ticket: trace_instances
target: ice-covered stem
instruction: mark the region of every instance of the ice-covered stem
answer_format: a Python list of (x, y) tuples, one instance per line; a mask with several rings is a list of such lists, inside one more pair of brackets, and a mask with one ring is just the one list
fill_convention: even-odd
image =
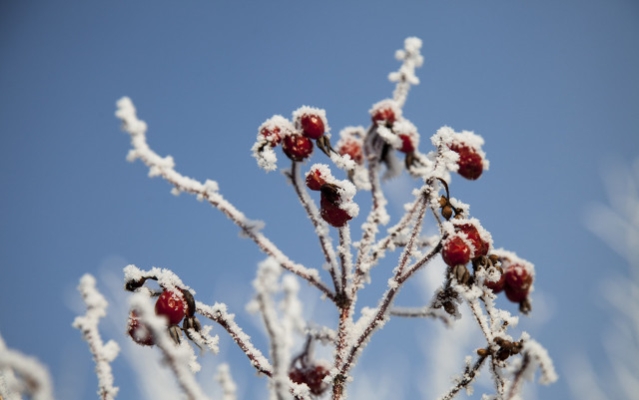
[[(486, 340), (489, 348), (493, 348), (496, 346), (495, 341), (496, 335), (491, 328), (495, 325), (489, 322), (484, 314), (478, 301), (474, 296), (467, 295), (463, 296), (466, 300), (472, 313)], [(500, 361), (492, 353), (491, 358), (491, 362), (490, 366), (492, 371), (492, 375), (497, 393), (503, 396), (505, 383), (499, 372), (501, 368)], [(462, 292), (467, 291), (458, 286), (456, 287), (458, 292)], [(493, 304), (486, 303), (487, 309)], [(488, 315), (492, 315), (491, 310)]]
[(225, 363), (218, 365), (216, 379), (220, 385), (222, 389), (222, 400), (237, 400), (237, 387), (231, 375), (229, 365)]
[(292, 261), (276, 246), (259, 231), (264, 224), (260, 221), (250, 220), (222, 196), (218, 191), (218, 184), (208, 179), (204, 184), (196, 180), (180, 174), (174, 168), (175, 164), (171, 156), (162, 158), (149, 147), (146, 140), (146, 134), (147, 126), (145, 122), (138, 119), (134, 105), (128, 97), (123, 97), (117, 103), (116, 116), (123, 122), (123, 128), (131, 137), (132, 150), (128, 153), (127, 160), (132, 161), (139, 158), (149, 167), (149, 177), (160, 176), (174, 186), (173, 193), (187, 192), (196, 195), (198, 199), (205, 200), (224, 214), (242, 230), (243, 234), (252, 239), (264, 253), (272, 257), (284, 268), (306, 280), (312, 285), (316, 287), (330, 299), (334, 301), (335, 295), (321, 280), (318, 270), (305, 267)]
[(250, 338), (237, 324), (234, 320), (234, 314), (228, 314), (226, 304), (216, 303), (212, 306), (206, 305), (196, 300), (196, 312), (217, 323), (229, 333), (231, 337), (246, 355), (255, 369), (259, 372), (267, 376), (272, 377), (273, 373), (273, 368), (268, 361), (258, 349), (251, 343)]
[(450, 391), (441, 397), (440, 396), (440, 400), (451, 400), (456, 396), (458, 392), (467, 387), (476, 379), (477, 373), (482, 366), (484, 362), (488, 356), (488, 352), (486, 352), (478, 357), (478, 358), (472, 366), (469, 364), (466, 365), (464, 372), (461, 378), (457, 382), (450, 390)]
[(281, 321), (279, 321), (273, 299), (273, 295), (278, 291), (279, 266), (272, 259), (268, 259), (260, 264), (256, 278), (253, 283), (256, 293), (255, 301), (258, 307), (269, 339), (270, 347), (270, 357), (272, 361), (271, 397), (280, 400), (284, 400), (287, 396), (288, 388), (287, 363), (289, 356), (286, 351), (288, 347), (286, 341), (291, 338), (286, 336)]
[[(335, 379), (333, 389), (333, 400), (341, 399), (344, 394), (344, 386), (348, 372), (353, 367), (356, 356), (360, 354), (373, 332), (384, 324), (388, 319), (389, 311), (396, 295), (407, 277), (402, 278), (403, 269), (408, 259), (406, 254), (410, 254), (421, 229), (423, 220), (429, 201), (429, 197), (425, 192), (421, 198), (420, 207), (418, 213), (418, 217), (412, 229), (409, 241), (404, 253), (400, 257), (399, 265), (394, 272), (394, 276), (389, 282), (389, 287), (385, 294), (383, 295), (377, 310), (363, 329), (361, 334), (346, 348), (340, 348), (339, 339), (336, 359), (340, 358), (343, 362), (338, 365), (339, 372)], [(338, 339), (341, 334), (343, 329), (347, 329), (351, 328), (346, 319), (343, 325), (341, 324), (342, 316), (340, 316), (340, 329), (338, 332)], [(343, 315), (346, 312), (342, 310)], [(343, 350), (345, 355), (341, 354)]]
[(166, 319), (155, 314), (154, 308), (148, 296), (142, 293), (136, 293), (131, 298), (131, 308), (138, 315), (140, 320), (151, 332), (155, 343), (162, 353), (166, 363), (175, 376), (179, 386), (185, 394), (189, 400), (204, 400), (208, 399), (200, 386), (197, 382), (190, 366), (193, 355), (191, 347), (185, 342), (176, 346), (175, 342), (170, 337), (166, 328)]
[(396, 82), (396, 87), (393, 94), (393, 98), (401, 108), (404, 105), (411, 85), (418, 85), (420, 81), (415, 74), (415, 69), (421, 67), (423, 63), (423, 58), (420, 52), (422, 44), (421, 39), (414, 37), (410, 37), (405, 40), (405, 46), (403, 50), (398, 50), (395, 55), (397, 59), (403, 62), (399, 70), (395, 72), (390, 73), (388, 78), (392, 82)]
[[(379, 230), (379, 226), (388, 222), (388, 215), (386, 209), (387, 201), (382, 190), (379, 175), (379, 160), (377, 154), (370, 155), (375, 152), (367, 144), (364, 148), (368, 163), (369, 180), (371, 187), (372, 205), (366, 221), (362, 227), (363, 231), (359, 246), (357, 257), (355, 264), (356, 271), (353, 286), (353, 290), (357, 291), (362, 283), (362, 278), (366, 275), (375, 259), (370, 260), (369, 254), (373, 243)], [(370, 128), (368, 134), (372, 133)]]
[(76, 317), (73, 323), (73, 327), (80, 330), (84, 339), (88, 344), (96, 366), (96, 372), (99, 387), (98, 392), (100, 399), (105, 400), (113, 400), (117, 395), (119, 388), (114, 386), (114, 379), (110, 363), (115, 359), (119, 352), (119, 346), (112, 340), (104, 344), (98, 329), (98, 324), (100, 319), (106, 316), (106, 310), (108, 303), (104, 297), (96, 288), (96, 280), (91, 274), (85, 274), (80, 280), (78, 289), (88, 310), (85, 315)]
[(299, 166), (298, 162), (292, 161), (292, 165), (290, 173), (288, 176), (294, 188), (297, 195), (314, 227), (319, 240), (321, 248), (328, 266), (328, 270), (331, 276), (334, 285), (334, 289), (337, 294), (341, 289), (337, 274), (337, 262), (331, 239), (328, 233), (329, 232), (327, 224), (319, 217), (319, 213), (315, 204), (308, 194), (306, 187), (300, 178)]
[(49, 373), (47, 369), (35, 358), (25, 355), (18, 351), (7, 348), (1, 336), (0, 337), (0, 377), (5, 377), (4, 385), (0, 385), (0, 397), (8, 399), (21, 399), (20, 394), (23, 393), (30, 395), (33, 400), (53, 400), (53, 390)]
[(347, 224), (343, 227), (339, 228), (339, 244), (338, 251), (341, 269), (341, 285), (343, 289), (343, 292), (347, 297), (350, 293), (348, 286), (349, 282), (352, 282), (352, 274), (353, 268), (352, 255), (350, 250), (351, 248), (350, 225)]

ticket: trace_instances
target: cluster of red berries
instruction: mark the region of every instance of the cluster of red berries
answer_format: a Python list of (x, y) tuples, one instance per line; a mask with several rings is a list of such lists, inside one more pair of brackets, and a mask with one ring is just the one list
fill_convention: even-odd
[[(180, 289), (175, 291), (171, 290), (163, 290), (156, 301), (155, 308), (156, 315), (165, 317), (170, 335), (177, 344), (180, 340), (180, 329), (177, 325), (184, 320), (183, 329), (188, 334), (188, 329), (200, 330), (200, 324), (194, 316), (195, 308), (195, 302), (191, 293), (187, 290)], [(150, 346), (156, 344), (150, 329), (141, 322), (136, 312), (132, 311), (129, 316), (127, 331), (130, 337), (137, 343), (141, 345)]]
[(339, 186), (333, 183), (327, 183), (326, 180), (331, 178), (328, 167), (315, 165), (306, 176), (306, 185), (311, 190), (321, 192), (320, 205), (320, 215), (327, 223), (334, 227), (343, 227), (352, 217), (346, 209), (341, 208), (343, 201)]
[[(452, 221), (454, 233), (448, 234), (443, 241), (441, 253), (444, 261), (451, 269), (451, 273), (455, 276), (460, 283), (467, 284), (474, 281), (465, 267), (471, 260), (475, 271), (481, 268), (493, 269), (501, 275), (497, 281), (484, 280), (484, 284), (496, 294), (504, 291), (510, 301), (520, 304), (520, 310), (526, 314), (530, 309), (530, 304), (528, 297), (533, 281), (532, 268), (525, 262), (507, 255), (502, 251), (496, 251), (490, 255), (490, 241), (489, 236), (480, 226), (478, 221), (474, 219), (468, 220), (462, 219), (460, 214), (456, 214)], [(450, 219), (450, 214), (444, 211), (444, 207), (451, 207), (450, 202), (443, 195), (439, 202), (442, 206), (442, 214), (448, 214), (446, 219)]]
[(505, 292), (507, 298), (511, 301), (517, 303), (521, 303), (527, 300), (528, 295), (533, 282), (533, 277), (530, 270), (524, 263), (518, 262), (514, 262), (505, 258), (500, 258), (501, 266), (501, 277), (496, 281), (485, 281), (486, 286), (496, 293)]
[(307, 107), (302, 107), (293, 113), (294, 125), (284, 118), (280, 116), (273, 117), (260, 126), (259, 131), (258, 140), (262, 140), (264, 145), (269, 144), (274, 147), (281, 143), (283, 152), (293, 161), (302, 161), (308, 158), (312, 154), (314, 146), (312, 140), (316, 140), (321, 150), (326, 151), (330, 146), (328, 140), (324, 135), (326, 128), (326, 122), (323, 110)]

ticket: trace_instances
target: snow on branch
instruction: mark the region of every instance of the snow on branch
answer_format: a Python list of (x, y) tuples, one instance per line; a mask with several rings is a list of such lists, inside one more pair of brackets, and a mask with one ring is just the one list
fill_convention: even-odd
[(80, 330), (84, 339), (88, 344), (96, 365), (96, 372), (99, 387), (98, 394), (102, 400), (113, 400), (117, 395), (119, 388), (114, 386), (114, 379), (110, 363), (117, 357), (120, 349), (116, 342), (111, 340), (104, 344), (98, 329), (98, 324), (100, 319), (106, 316), (106, 310), (108, 303), (102, 294), (97, 290), (95, 278), (89, 274), (85, 274), (80, 280), (78, 290), (81, 294), (88, 310), (85, 315), (76, 317), (73, 323), (73, 327)]
[(20, 398), (21, 393), (27, 394), (31, 396), (33, 400), (53, 400), (53, 388), (48, 370), (35, 358), (25, 355), (18, 351), (7, 348), (1, 336), (0, 337), (0, 378), (4, 376), (4, 379), (0, 379), (0, 395), (8, 400), (16, 398)]
[(392, 82), (396, 82), (396, 87), (393, 94), (393, 99), (402, 107), (406, 100), (411, 85), (418, 85), (420, 81), (415, 74), (416, 68), (422, 67), (423, 61), (423, 57), (420, 52), (422, 45), (421, 39), (414, 37), (410, 37), (405, 40), (405, 46), (403, 50), (397, 50), (395, 55), (396, 59), (403, 62), (399, 70), (389, 74), (388, 79)]
[[(126, 289), (137, 293), (133, 311), (144, 309), (141, 298), (177, 296), (176, 320), (156, 326), (150, 311), (144, 311), (155, 336), (162, 337), (159, 344), (185, 391), (194, 399), (201, 395), (184, 366), (193, 363), (191, 346), (179, 342), (184, 332), (189, 340), (216, 353), (218, 338), (209, 336), (210, 326), (203, 329), (193, 314), (198, 313), (223, 327), (248, 358), (254, 369), (268, 378), (271, 400), (312, 399), (332, 388), (332, 400), (346, 400), (350, 373), (375, 332), (395, 316), (437, 318), (449, 325), (462, 318), (459, 306), (466, 302), (470, 310), (468, 322), (476, 321), (486, 345), (467, 358), (463, 371), (443, 397), (450, 400), (465, 388), (469, 392), (483, 365), (490, 369), (498, 399), (517, 396), (524, 379), (540, 369), (542, 384), (556, 380), (554, 368), (544, 349), (525, 335), (516, 342), (506, 331), (517, 324), (517, 318), (496, 307), (495, 298), (500, 291), (524, 313), (532, 311), (529, 296), (533, 291), (534, 267), (513, 253), (494, 249), (492, 236), (469, 212), (470, 206), (451, 196), (452, 171), (467, 180), (476, 181), (489, 166), (482, 137), (468, 131), (457, 132), (445, 125), (429, 138), (433, 148), (425, 154), (418, 149), (424, 143), (416, 126), (403, 116), (403, 109), (410, 87), (419, 83), (414, 71), (423, 64), (420, 39), (406, 38), (404, 49), (397, 51), (396, 57), (403, 65), (388, 77), (396, 86), (392, 98), (376, 102), (369, 111), (372, 123), (366, 131), (362, 126), (345, 128), (333, 149), (325, 109), (304, 106), (293, 112), (292, 122), (277, 114), (260, 125), (253, 151), (259, 166), (269, 171), (277, 168), (275, 151), (280, 147), (293, 166), (285, 172), (318, 237), (324, 265), (334, 286), (330, 288), (321, 279), (319, 270), (294, 263), (260, 231), (263, 223), (248, 219), (220, 194), (217, 183), (209, 180), (203, 183), (176, 172), (172, 157), (161, 157), (146, 144), (146, 124), (137, 118), (135, 108), (127, 96), (118, 101), (116, 115), (131, 138), (130, 162), (138, 158), (149, 167), (149, 176), (160, 176), (173, 186), (173, 193), (189, 192), (222, 212), (269, 257), (259, 265), (253, 285), (256, 295), (246, 310), (260, 313), (269, 341), (270, 361), (257, 349), (221, 302), (210, 306), (194, 300), (193, 293), (173, 272), (156, 268), (144, 272), (132, 266), (125, 268)], [(431, 304), (423, 307), (394, 308), (395, 299), (404, 284), (440, 256), (447, 266), (440, 287), (433, 292)], [(307, 281), (333, 302), (337, 316), (336, 327), (316, 328), (302, 316), (297, 277)], [(418, 181), (413, 192), (414, 198), (391, 228), (378, 237), (381, 227), (390, 222), (382, 181), (405, 172)], [(370, 270), (390, 251), (399, 251), (398, 260), (386, 270), (387, 288), (373, 308), (358, 305), (359, 293), (371, 280)], [(371, 206), (357, 242), (351, 240), (359, 205), (353, 200), (357, 190), (371, 190)], [(301, 163), (313, 157), (316, 145), (349, 179), (336, 180), (327, 164), (314, 163), (303, 181), (300, 172)], [(236, 399), (236, 388), (223, 365), (218, 374), (226, 400)], [(313, 359), (313, 344), (318, 341), (334, 350), (332, 362)], [(295, 333), (307, 336), (303, 352), (291, 356)], [(143, 286), (147, 279), (157, 280), (163, 290), (161, 294)], [(436, 235), (426, 236), (426, 217), (432, 214)], [(306, 188), (320, 193), (319, 209)], [(334, 248), (332, 235), (337, 235), (339, 242)], [(354, 318), (355, 310), (361, 310), (361, 317)], [(188, 348), (191, 353), (178, 353)]]
[(260, 231), (264, 224), (260, 221), (256, 221), (248, 219), (218, 192), (219, 188), (217, 182), (208, 180), (203, 184), (194, 179), (182, 175), (174, 169), (175, 164), (171, 156), (162, 158), (149, 147), (146, 140), (146, 134), (147, 126), (145, 122), (138, 119), (134, 105), (128, 97), (123, 97), (117, 103), (117, 110), (115, 114), (122, 122), (124, 130), (130, 135), (133, 148), (128, 154), (127, 159), (133, 161), (139, 158), (149, 167), (149, 177), (160, 176), (174, 186), (174, 193), (187, 192), (196, 195), (199, 200), (205, 200), (223, 213), (240, 228), (245, 235), (253, 240), (263, 252), (277, 260), (282, 267), (303, 278), (323, 292), (329, 299), (334, 300), (335, 295), (321, 280), (318, 270), (302, 266), (293, 262), (265, 236)]

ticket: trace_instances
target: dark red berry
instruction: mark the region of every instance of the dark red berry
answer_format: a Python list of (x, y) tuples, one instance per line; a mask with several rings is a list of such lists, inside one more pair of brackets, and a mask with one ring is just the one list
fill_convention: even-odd
[(284, 137), (283, 140), (282, 148), (284, 152), (291, 160), (296, 161), (302, 161), (309, 157), (313, 150), (313, 145), (312, 141), (308, 138), (304, 136), (297, 134), (292, 134)]
[(412, 153), (416, 150), (415, 149), (413, 142), (410, 136), (406, 134), (399, 134), (399, 137), (402, 141), (402, 146), (399, 150), (400, 152), (407, 153)]
[(303, 133), (303, 135), (311, 139), (318, 139), (323, 135), (325, 131), (325, 127), (324, 123), (322, 119), (319, 115), (311, 114), (305, 114), (301, 116), (300, 123)]
[(308, 188), (315, 191), (319, 191), (324, 183), (325, 185), (325, 179), (321, 176), (321, 172), (317, 169), (313, 169), (307, 174), (306, 179), (306, 184)]
[(294, 368), (289, 371), (289, 378), (294, 382), (300, 384), (306, 384), (313, 395), (318, 396), (322, 395), (327, 389), (329, 385), (328, 385), (322, 381), (329, 373), (328, 369), (321, 365), (315, 365), (313, 366), (309, 366), (305, 368)]
[(347, 140), (339, 147), (338, 151), (340, 155), (344, 155), (348, 154), (351, 158), (354, 161), (358, 164), (361, 165), (363, 161), (363, 157), (362, 148), (361, 144), (357, 141), (353, 140)]
[(468, 223), (466, 224), (458, 225), (457, 229), (461, 232), (465, 233), (468, 239), (474, 247), (474, 256), (475, 258), (487, 255), (489, 250), (489, 244), (482, 239), (476, 226), (472, 224)]
[(164, 290), (156, 302), (155, 309), (156, 314), (167, 317), (169, 325), (176, 325), (185, 317), (185, 305), (182, 296), (176, 292)]
[(388, 107), (384, 107), (375, 111), (372, 115), (372, 119), (374, 123), (379, 122), (383, 122), (390, 127), (396, 120), (396, 116), (392, 108)]
[(321, 208), (320, 213), (322, 218), (329, 224), (334, 227), (343, 227), (352, 217), (344, 210), (339, 207), (339, 200), (334, 199), (329, 195), (328, 195), (323, 192), (322, 193), (320, 201)]
[(510, 264), (504, 273), (505, 279), (505, 284), (504, 289), (507, 297), (510, 301), (518, 303), (526, 299), (533, 281), (533, 277), (532, 276), (525, 267), (519, 264)]
[(269, 129), (265, 127), (260, 132), (270, 143), (272, 148), (273, 147), (274, 147), (281, 142), (280, 129), (279, 127), (275, 127), (271, 129)]
[(483, 171), (483, 162), (482, 158), (473, 148), (460, 144), (454, 143), (449, 148), (459, 154), (458, 167), (459, 165), (458, 173), (463, 177), (470, 180), (475, 180), (479, 178)]
[(147, 346), (151, 346), (155, 344), (152, 334), (150, 330), (146, 325), (142, 324), (136, 312), (131, 310), (128, 321), (127, 326), (127, 331), (130, 337), (137, 343), (141, 345)]
[(493, 281), (485, 280), (484, 282), (486, 286), (487, 287), (492, 290), (495, 294), (499, 293), (504, 289), (505, 281), (505, 274), (502, 273), (500, 277), (497, 281)]
[(461, 237), (454, 235), (444, 243), (442, 251), (442, 256), (445, 263), (450, 266), (453, 267), (457, 265), (463, 265), (467, 264), (470, 260), (470, 250), (468, 246)]

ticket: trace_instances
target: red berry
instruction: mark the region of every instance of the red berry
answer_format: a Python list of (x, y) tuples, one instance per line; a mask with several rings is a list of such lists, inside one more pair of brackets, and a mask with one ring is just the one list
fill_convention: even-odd
[(284, 152), (291, 160), (296, 161), (302, 161), (309, 157), (313, 150), (313, 145), (312, 141), (308, 138), (304, 136), (297, 134), (292, 134), (284, 137), (283, 142), (282, 148)]
[(412, 153), (416, 150), (415, 149), (413, 142), (410, 136), (406, 134), (400, 134), (399, 137), (402, 141), (402, 146), (399, 150), (400, 152), (407, 153)]
[(496, 294), (501, 292), (504, 288), (505, 282), (505, 274), (502, 273), (500, 277), (497, 281), (492, 281), (486, 280), (485, 279), (484, 284)]
[(510, 301), (518, 303), (526, 299), (533, 281), (533, 277), (527, 270), (525, 267), (519, 264), (510, 264), (504, 273), (505, 279), (505, 284), (504, 289), (507, 297)]
[(361, 165), (363, 161), (362, 147), (360, 143), (354, 140), (347, 140), (339, 147), (338, 151), (340, 155), (344, 155), (348, 154), (351, 158), (354, 161), (358, 164)]
[(460, 144), (451, 144), (450, 149), (458, 153), (459, 157), (458, 166), (459, 166), (458, 173), (463, 177), (470, 180), (475, 180), (479, 178), (483, 171), (483, 162), (482, 158), (473, 148)]
[(303, 135), (311, 139), (318, 139), (323, 135), (325, 131), (325, 127), (324, 123), (322, 119), (319, 115), (309, 114), (305, 114), (301, 116), (300, 122), (303, 133)]
[(374, 123), (379, 122), (383, 122), (389, 126), (393, 124), (396, 120), (396, 116), (392, 108), (380, 108), (373, 113), (372, 118)]
[(325, 392), (329, 385), (328, 385), (322, 381), (329, 373), (328, 369), (321, 365), (317, 365), (313, 366), (309, 366), (305, 368), (293, 368), (289, 373), (289, 378), (294, 382), (300, 384), (306, 384), (309, 388), (312, 394), (316, 396), (320, 396)]
[(273, 129), (269, 129), (265, 127), (259, 132), (271, 143), (271, 147), (275, 147), (276, 145), (280, 143), (281, 139), (280, 132), (280, 128), (278, 127), (274, 127)]
[(461, 237), (454, 235), (444, 243), (442, 251), (442, 256), (445, 263), (450, 266), (453, 267), (457, 265), (463, 265), (467, 264), (470, 260), (470, 250), (468, 246)]
[(137, 314), (135, 311), (132, 311), (129, 316), (127, 327), (127, 331), (130, 337), (137, 343), (141, 345), (147, 346), (151, 346), (155, 344), (152, 334), (149, 328), (141, 323)]
[(322, 192), (320, 202), (321, 208), (320, 213), (322, 218), (329, 224), (334, 227), (343, 227), (352, 217), (344, 210), (339, 207), (339, 201), (334, 199)]
[(324, 183), (325, 185), (325, 180), (321, 177), (321, 173), (318, 169), (314, 169), (309, 172), (306, 177), (306, 184), (307, 186), (310, 190), (319, 191)]
[(483, 241), (476, 226), (469, 223), (460, 225), (457, 227), (459, 231), (465, 233), (468, 239), (474, 247), (474, 256), (475, 258), (487, 255), (489, 250), (489, 244)]
[(156, 302), (155, 309), (156, 314), (167, 317), (169, 325), (176, 325), (182, 320), (185, 314), (185, 307), (183, 299), (181, 295), (175, 292), (167, 290), (164, 290)]

